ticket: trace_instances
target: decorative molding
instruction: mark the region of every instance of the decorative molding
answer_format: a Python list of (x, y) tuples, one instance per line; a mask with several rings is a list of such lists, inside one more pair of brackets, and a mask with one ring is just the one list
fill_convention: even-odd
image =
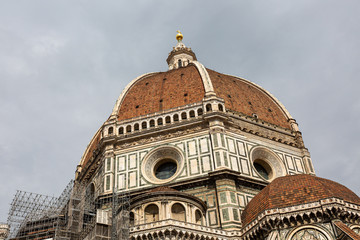
[(204, 128), (200, 127), (202, 126), (199, 126), (191, 128), (184, 130), (179, 130), (171, 133), (154, 136), (146, 138), (143, 138), (139, 140), (135, 140), (132, 142), (128, 142), (121, 144), (116, 144), (116, 148), (117, 150), (122, 149), (127, 149), (127, 148), (139, 145), (141, 145), (149, 143), (178, 137), (197, 132)]
[(252, 222), (242, 228), (241, 235), (246, 239), (253, 239), (260, 234), (271, 230), (292, 227), (302, 225), (305, 223), (313, 223), (331, 219), (342, 219), (348, 222), (360, 223), (360, 205), (350, 203), (338, 198), (328, 198), (315, 202), (281, 208), (268, 209), (259, 214)]

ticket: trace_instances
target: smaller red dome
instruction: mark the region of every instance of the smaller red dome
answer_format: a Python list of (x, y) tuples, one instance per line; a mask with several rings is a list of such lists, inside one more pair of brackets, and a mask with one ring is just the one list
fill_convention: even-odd
[(356, 194), (346, 187), (336, 182), (327, 179), (305, 174), (298, 175), (291, 175), (277, 178), (261, 191), (248, 203), (241, 216), (243, 226), (245, 226), (255, 219), (260, 214), (266, 210), (281, 208), (303, 204), (319, 201), (323, 199), (335, 197), (354, 204), (360, 205), (360, 199)]

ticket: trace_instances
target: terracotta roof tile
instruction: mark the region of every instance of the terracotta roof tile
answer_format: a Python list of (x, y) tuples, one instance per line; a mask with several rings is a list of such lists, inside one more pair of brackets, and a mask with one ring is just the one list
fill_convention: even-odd
[(233, 110), (249, 116), (256, 114), (258, 118), (267, 122), (286, 128), (291, 129), (290, 125), (286, 116), (273, 98), (268, 95), (261, 89), (243, 79), (219, 73), (213, 70), (207, 69), (217, 96), (223, 98), (225, 101), (225, 108)]
[[(190, 64), (189, 66), (177, 69), (150, 75), (136, 82), (128, 91), (124, 97), (118, 112), (118, 120), (123, 120), (145, 115), (182, 106), (193, 103), (200, 102), (204, 98), (205, 92), (201, 77), (197, 69), (194, 65)], [(291, 129), (287, 117), (282, 109), (271, 96), (270, 96), (262, 89), (243, 79), (219, 73), (213, 70), (207, 69), (216, 94), (225, 100), (225, 104), (226, 108), (251, 116), (255, 114), (262, 120), (286, 128)]]
[(305, 174), (298, 175), (292, 175), (277, 178), (266, 187), (251, 200), (246, 207), (241, 217), (244, 226), (254, 220), (262, 212), (269, 209), (280, 208), (314, 202), (327, 198), (334, 197), (342, 199), (345, 201), (360, 205), (360, 198), (354, 193), (351, 190), (340, 184), (327, 179)]
[(204, 98), (205, 92), (201, 77), (195, 66), (189, 64), (189, 66), (165, 72), (161, 72), (144, 78), (140, 80), (131, 87), (124, 98), (118, 113), (118, 120), (123, 120), (131, 118), (174, 108), (192, 103), (200, 102)]

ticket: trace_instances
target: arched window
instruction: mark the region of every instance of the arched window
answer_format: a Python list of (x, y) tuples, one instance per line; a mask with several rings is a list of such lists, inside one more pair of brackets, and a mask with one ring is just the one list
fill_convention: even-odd
[(354, 232), (360, 235), (360, 227), (356, 227), (352, 229)]
[(142, 122), (142, 129), (146, 129), (147, 127), (147, 122), (143, 121), (145, 122)]
[(173, 117), (173, 121), (175, 122), (179, 121), (179, 117), (178, 114), (175, 114)]
[(178, 62), (178, 66), (179, 68), (182, 67), (182, 62), (179, 58)]
[(182, 112), (184, 113), (181, 113), (181, 119), (183, 120), (187, 119), (187, 115), (186, 112)]
[(163, 124), (163, 120), (164, 119), (160, 118), (157, 120), (158, 126), (164, 125)]
[(208, 112), (212, 111), (212, 107), (211, 104), (207, 104), (206, 107), (206, 111)]
[(294, 234), (288, 239), (295, 240), (311, 239), (316, 240), (326, 240), (330, 239), (324, 234), (325, 232), (319, 230), (321, 229), (314, 228), (304, 228), (298, 231)]
[(130, 212), (129, 217), (129, 223), (131, 227), (133, 227), (135, 223), (135, 219), (134, 214), (133, 212)]
[(108, 135), (112, 135), (113, 133), (113, 127), (109, 127), (108, 131)]
[(223, 111), (223, 106), (224, 105), (220, 104), (218, 106), (219, 111), (223, 112), (224, 110)]
[(155, 122), (152, 118), (152, 120), (150, 120), (150, 127), (155, 127)]
[(166, 116), (165, 120), (166, 124), (167, 124), (171, 123), (171, 119), (170, 116)]
[(194, 118), (195, 116), (195, 112), (196, 111), (192, 110), (190, 112), (190, 118)]
[(203, 115), (203, 111), (202, 108), (200, 108), (197, 110), (198, 116), (199, 116)]
[(172, 219), (180, 221), (186, 221), (185, 214), (185, 209), (183, 205), (178, 203), (176, 203), (172, 205), (171, 210), (172, 215)]
[(139, 129), (139, 124), (137, 122), (134, 126), (134, 131), (138, 131)]
[(124, 134), (124, 128), (122, 127), (120, 127), (118, 131), (120, 135), (121, 134)]
[(198, 210), (196, 210), (195, 213), (195, 223), (201, 225), (202, 225), (202, 215), (200, 211)]
[(131, 132), (131, 125), (128, 125), (126, 128), (126, 132), (128, 133)]
[(145, 209), (145, 222), (147, 223), (157, 221), (159, 221), (159, 210), (158, 206), (154, 204), (149, 204)]

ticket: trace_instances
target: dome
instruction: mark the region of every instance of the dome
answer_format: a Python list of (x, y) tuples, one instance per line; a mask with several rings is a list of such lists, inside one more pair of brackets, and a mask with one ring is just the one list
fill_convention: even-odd
[(224, 74), (205, 68), (197, 62), (197, 64), (191, 63), (185, 67), (182, 67), (164, 72), (146, 74), (136, 79), (127, 86), (119, 98), (114, 109), (114, 113), (119, 121), (142, 116), (153, 113), (167, 110), (190, 104), (201, 102), (209, 92), (225, 100), (225, 109), (249, 116), (254, 116), (264, 121), (284, 128), (291, 129), (289, 121), (290, 117), (285, 108), (272, 96), (266, 91), (260, 87), (244, 79)]
[(360, 205), (360, 198), (348, 188), (336, 182), (326, 179), (306, 174), (301, 174), (297, 175), (290, 175), (277, 178), (255, 196), (248, 204), (241, 215), (243, 226), (247, 225), (254, 220), (255, 220), (258, 215), (267, 210), (281, 208), (320, 201), (320, 200), (328, 198), (337, 198), (353, 204)]
[[(105, 125), (115, 123), (119, 125), (130, 123), (142, 118), (167, 112), (174, 112), (181, 108), (189, 108), (196, 105), (205, 109), (212, 100), (221, 104), (221, 111), (229, 112), (228, 116), (238, 116), (244, 119), (266, 125), (286, 133), (283, 137), (276, 137), (272, 136), (272, 138), (295, 145), (292, 139), (288, 139), (289, 134), (299, 132), (296, 122), (281, 103), (273, 96), (263, 88), (249, 81), (239, 77), (224, 74), (204, 67), (197, 59), (195, 54), (190, 48), (185, 46), (181, 39), (178, 39), (178, 43), (169, 54), (167, 61), (170, 70), (163, 72), (155, 72), (142, 75), (134, 79), (127, 85), (118, 98), (110, 116), (103, 126), (98, 130), (87, 147), (78, 166), (77, 172), (89, 172), (86, 168), (87, 163), (94, 159), (95, 153), (101, 143), (104, 136), (102, 132)], [(302, 141), (298, 133), (296, 141)], [(131, 130), (124, 129), (123, 132), (129, 133)], [(112, 135), (115, 127), (111, 127)]]

